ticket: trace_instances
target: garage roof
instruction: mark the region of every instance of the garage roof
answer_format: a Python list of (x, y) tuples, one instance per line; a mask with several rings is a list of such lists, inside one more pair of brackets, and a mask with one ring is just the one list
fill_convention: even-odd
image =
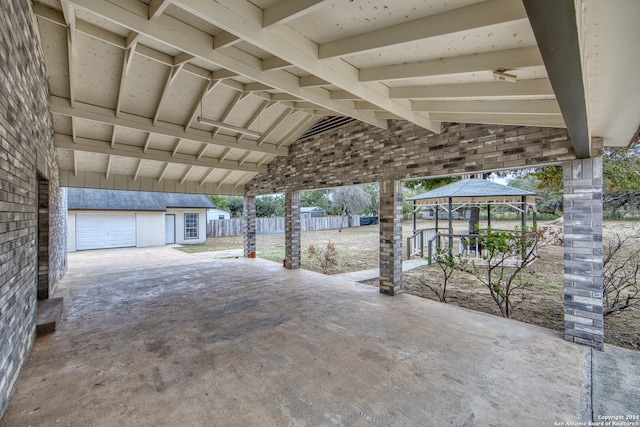
[(198, 208), (211, 209), (216, 207), (207, 195), (149, 192), (116, 190), (105, 190), (78, 188), (67, 188), (67, 210), (100, 210), (123, 211), (165, 211), (169, 208)]
[(632, 40), (640, 40), (640, 2), (634, 0), (606, 2), (599, 0), (397, 0), (33, 0), (33, 8), (38, 23), (51, 94), (51, 108), (62, 184), (111, 189), (124, 181), (138, 187), (142, 179), (154, 180), (153, 190), (244, 195), (244, 185), (279, 156), (288, 156), (288, 146), (325, 117), (353, 118), (385, 129), (388, 118), (407, 120), (431, 132), (440, 132), (442, 122), (477, 123), (567, 127), (579, 157), (591, 156), (591, 137), (602, 137), (606, 146), (627, 146), (640, 126), (640, 56), (634, 53)]

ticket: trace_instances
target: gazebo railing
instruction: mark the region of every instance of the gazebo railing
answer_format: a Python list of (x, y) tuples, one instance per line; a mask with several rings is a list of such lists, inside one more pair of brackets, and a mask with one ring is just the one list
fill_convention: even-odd
[(432, 239), (437, 233), (435, 228), (428, 228), (424, 229), (420, 229), (416, 230), (413, 234), (406, 239), (407, 243), (407, 260), (414, 256), (419, 256), (424, 259), (424, 252), (428, 245), (428, 241)]
[[(451, 248), (452, 253), (455, 257), (462, 256), (468, 261), (474, 262), (478, 266), (486, 263), (486, 251), (478, 238), (478, 234), (453, 234), (437, 232), (432, 235), (423, 241), (426, 248), (426, 258), (423, 250), (421, 257), (425, 258), (431, 263), (433, 263), (433, 258), (438, 248), (446, 250)], [(502, 264), (506, 266), (518, 266), (522, 261), (522, 255), (520, 252), (509, 254)]]

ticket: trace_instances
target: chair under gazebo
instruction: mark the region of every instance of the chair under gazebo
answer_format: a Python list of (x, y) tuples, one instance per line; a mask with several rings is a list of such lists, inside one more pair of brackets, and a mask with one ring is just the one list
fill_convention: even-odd
[[(536, 204), (537, 194), (532, 192), (481, 179), (464, 179), (407, 199), (413, 202), (413, 234), (407, 238), (407, 258), (419, 256), (431, 260), (436, 248), (450, 248), (454, 255), (461, 255), (482, 260), (482, 248), (477, 244), (472, 243), (477, 241), (475, 231), (470, 229), (468, 233), (455, 234), (453, 228), (454, 216), (465, 217), (459, 213), (467, 209), (486, 207), (487, 211), (487, 227), (491, 227), (491, 207), (497, 205), (508, 206), (519, 212), (523, 229), (527, 226), (527, 216), (531, 212), (534, 226), (536, 225), (536, 217), (537, 211)], [(416, 229), (417, 212), (429, 207), (433, 212), (436, 227), (430, 228)], [(446, 232), (442, 231), (438, 223), (442, 212), (447, 220)], [(514, 254), (514, 262), (517, 262), (517, 254)]]

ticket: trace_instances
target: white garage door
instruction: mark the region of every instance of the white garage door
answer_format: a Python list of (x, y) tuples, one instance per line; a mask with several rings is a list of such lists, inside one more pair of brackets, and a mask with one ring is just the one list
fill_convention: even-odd
[(76, 250), (100, 249), (124, 247), (136, 247), (136, 218), (134, 213), (78, 213), (76, 217)]

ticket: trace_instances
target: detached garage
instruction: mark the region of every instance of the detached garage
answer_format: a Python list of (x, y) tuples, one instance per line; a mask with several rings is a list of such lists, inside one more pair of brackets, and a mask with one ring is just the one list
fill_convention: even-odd
[(145, 247), (176, 243), (181, 244), (190, 244), (206, 242), (206, 228), (207, 210), (216, 208), (208, 196), (171, 193), (166, 193), (68, 188), (67, 193), (68, 227), (68, 251), (130, 247)]

